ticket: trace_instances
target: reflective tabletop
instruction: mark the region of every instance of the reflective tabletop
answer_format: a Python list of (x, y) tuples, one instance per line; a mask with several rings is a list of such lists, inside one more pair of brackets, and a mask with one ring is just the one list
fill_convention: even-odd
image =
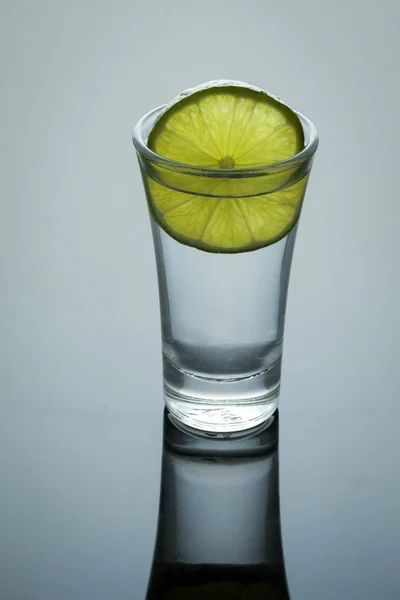
[[(138, 402), (132, 411), (67, 409), (55, 411), (45, 407), (32, 410), (6, 407), (0, 412), (0, 597), (5, 600), (145, 600), (156, 539), (160, 491), (164, 416), (162, 401)], [(400, 494), (398, 460), (400, 445), (397, 423), (379, 412), (376, 416), (351, 414), (334, 417), (327, 411), (317, 411), (313, 414), (300, 415), (282, 406), (279, 417), (280, 500), (283, 548), (291, 600), (374, 599), (380, 594), (387, 600), (400, 598), (399, 555)], [(188, 508), (195, 524), (197, 510)], [(211, 477), (209, 493), (214, 493)], [(247, 478), (243, 469), (243, 487)]]

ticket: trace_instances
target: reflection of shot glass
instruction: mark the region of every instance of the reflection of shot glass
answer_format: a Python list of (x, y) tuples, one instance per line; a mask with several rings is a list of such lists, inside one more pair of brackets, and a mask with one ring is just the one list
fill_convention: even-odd
[(278, 413), (274, 415), (272, 425), (248, 438), (228, 439), (199, 437), (176, 428), (165, 412), (164, 423), (164, 440), (159, 518), (155, 552), (147, 599), (166, 598), (273, 598), (277, 600), (288, 600), (288, 595), (281, 542), (278, 483)]
[[(153, 152), (147, 144), (149, 134), (163, 111), (162, 107), (150, 112), (139, 121), (134, 131), (134, 142), (137, 152), (150, 212), (158, 274), (162, 328), (165, 400), (169, 411), (180, 421), (200, 430), (217, 433), (227, 433), (255, 427), (269, 418), (277, 408), (280, 383), (282, 347), (288, 282), (297, 226), (312, 161), (318, 143), (317, 132), (309, 120), (299, 114), (304, 133), (304, 149), (289, 159), (263, 167), (236, 169), (194, 167), (169, 160)], [(177, 198), (188, 212), (194, 201), (208, 203), (223, 201), (227, 209), (238, 201), (244, 208), (256, 198), (259, 206), (263, 199), (271, 205), (275, 198), (294, 205), (293, 218), (277, 237), (269, 240), (268, 245), (255, 242), (247, 251), (233, 250), (211, 252), (200, 246), (194, 247), (177, 236), (167, 225), (167, 216), (160, 213), (163, 195), (178, 193)], [(208, 191), (201, 195), (196, 190)]]

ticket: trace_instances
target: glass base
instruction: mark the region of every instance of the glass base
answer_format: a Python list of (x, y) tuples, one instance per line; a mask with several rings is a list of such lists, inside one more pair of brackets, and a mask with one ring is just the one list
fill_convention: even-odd
[(201, 378), (183, 371), (164, 358), (164, 393), (166, 406), (171, 415), (186, 426), (211, 434), (240, 432), (257, 427), (267, 421), (274, 413), (278, 405), (280, 380), (281, 361), (279, 360), (267, 370), (249, 377), (232, 379), (211, 379)]

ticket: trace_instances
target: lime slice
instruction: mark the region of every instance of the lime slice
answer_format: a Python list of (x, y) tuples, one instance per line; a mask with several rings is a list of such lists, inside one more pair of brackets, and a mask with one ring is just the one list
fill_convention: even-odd
[(161, 156), (175, 162), (197, 168), (214, 169), (214, 177), (204, 176), (201, 171), (190, 176), (178, 170), (163, 183), (149, 178), (148, 183), (149, 196), (154, 215), (165, 230), (181, 242), (204, 250), (216, 252), (237, 252), (250, 250), (271, 244), (286, 235), (296, 222), (305, 188), (306, 177), (292, 185), (271, 193), (263, 193), (266, 177), (254, 177), (247, 180), (235, 176), (235, 171), (265, 166), (284, 161), (300, 152), (304, 146), (303, 128), (297, 114), (278, 99), (259, 89), (237, 82), (222, 82), (209, 83), (183, 93), (168, 106), (154, 126), (148, 140), (148, 147)]

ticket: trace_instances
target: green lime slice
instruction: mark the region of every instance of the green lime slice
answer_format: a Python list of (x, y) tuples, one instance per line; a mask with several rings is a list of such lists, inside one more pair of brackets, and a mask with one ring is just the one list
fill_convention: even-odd
[(148, 146), (157, 154), (172, 161), (190, 166), (224, 170), (223, 177), (215, 178), (177, 172), (169, 175), (169, 184), (165, 185), (152, 179), (148, 179), (148, 190), (154, 214), (162, 227), (175, 238), (184, 243), (204, 250), (216, 252), (237, 252), (250, 250), (271, 244), (286, 235), (296, 222), (305, 188), (306, 178), (297, 181), (294, 185), (265, 194), (262, 187), (266, 179), (254, 177), (249, 183), (252, 187), (251, 194), (246, 195), (245, 181), (234, 177), (235, 170), (266, 166), (291, 158), (304, 148), (304, 132), (297, 114), (277, 98), (259, 89), (237, 82), (223, 82), (209, 83), (183, 93), (168, 105), (149, 135)]

